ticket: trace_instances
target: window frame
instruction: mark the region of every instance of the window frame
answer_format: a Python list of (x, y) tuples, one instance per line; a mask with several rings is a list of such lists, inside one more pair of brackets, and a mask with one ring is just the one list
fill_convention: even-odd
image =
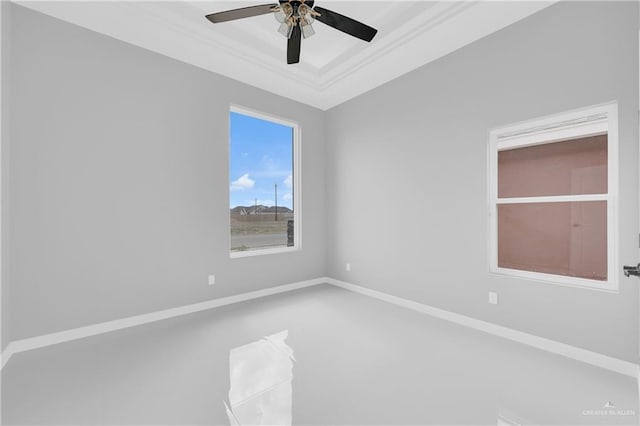
[(229, 206), (231, 196), (230, 191), (231, 177), (229, 172), (231, 168), (231, 113), (236, 113), (282, 125), (292, 128), (293, 148), (292, 156), (293, 190), (293, 209), (294, 231), (294, 242), (293, 246), (288, 246), (265, 248), (243, 251), (231, 251), (231, 217), (229, 214), (228, 235), (228, 250), (231, 259), (240, 258), (296, 252), (302, 250), (301, 219), (302, 202), (301, 151), (301, 127), (298, 122), (272, 114), (260, 111), (235, 104), (230, 104), (228, 112), (228, 137), (227, 142), (228, 156), (228, 179), (227, 206)]
[[(618, 267), (618, 181), (619, 158), (618, 153), (618, 111), (617, 102), (610, 102), (530, 120), (490, 130), (488, 148), (488, 191), (489, 269), (490, 273), (559, 285), (617, 293), (619, 280)], [(498, 237), (497, 208), (498, 204), (514, 204), (565, 201), (607, 201), (607, 281), (498, 267)], [(546, 144), (584, 137), (600, 135), (607, 133), (607, 170), (608, 186), (606, 194), (595, 194), (499, 198), (497, 193), (498, 185), (498, 152), (504, 150)]]

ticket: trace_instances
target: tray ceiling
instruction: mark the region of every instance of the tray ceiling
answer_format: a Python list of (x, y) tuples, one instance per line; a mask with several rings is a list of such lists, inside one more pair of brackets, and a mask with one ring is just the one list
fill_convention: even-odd
[(204, 18), (205, 14), (269, 2), (250, 1), (101, 1), (15, 1), (21, 5), (98, 32), (324, 110), (350, 99), (543, 9), (555, 2), (437, 1), (353, 1), (316, 0), (316, 4), (363, 22), (379, 30), (371, 44), (354, 38), (318, 22), (312, 24), (317, 34), (302, 41), (300, 64), (286, 65), (286, 39), (277, 32), (278, 23), (271, 14), (213, 25)]

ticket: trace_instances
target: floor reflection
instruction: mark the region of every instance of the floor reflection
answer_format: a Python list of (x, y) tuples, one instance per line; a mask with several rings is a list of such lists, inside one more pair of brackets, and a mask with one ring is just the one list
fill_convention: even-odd
[(530, 424), (536, 424), (525, 420), (520, 416), (510, 410), (502, 408), (499, 408), (498, 411), (497, 426), (524, 426)]
[(225, 402), (225, 406), (230, 425), (292, 425), (292, 375), (294, 357), (292, 349), (284, 342), (288, 336), (288, 329), (251, 343), (232, 349), (229, 355), (230, 381), (229, 404)]

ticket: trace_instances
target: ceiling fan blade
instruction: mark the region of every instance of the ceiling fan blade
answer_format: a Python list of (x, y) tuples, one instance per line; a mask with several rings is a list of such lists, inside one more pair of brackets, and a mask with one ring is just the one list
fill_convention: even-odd
[(369, 26), (333, 11), (320, 7), (316, 6), (313, 10), (321, 14), (315, 19), (327, 25), (353, 36), (369, 42), (373, 39), (377, 32), (377, 30)]
[(300, 54), (301, 46), (301, 30), (298, 24), (293, 27), (291, 36), (288, 40), (287, 47), (287, 63), (292, 64), (299, 63)]
[(262, 5), (259, 5), (224, 11), (207, 15), (206, 18), (213, 23), (218, 23), (266, 14), (273, 12), (273, 8), (277, 6), (276, 4), (266, 4)]

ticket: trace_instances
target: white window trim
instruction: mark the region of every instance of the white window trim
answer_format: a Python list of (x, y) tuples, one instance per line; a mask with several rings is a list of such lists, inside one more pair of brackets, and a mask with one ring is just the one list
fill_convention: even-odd
[[(616, 101), (514, 124), (490, 130), (488, 149), (488, 187), (489, 272), (503, 275), (555, 284), (617, 293), (619, 280), (618, 263), (618, 169), (619, 165), (618, 148), (618, 110)], [(503, 203), (579, 201), (607, 200), (607, 281), (601, 281), (582, 278), (504, 268), (498, 267), (497, 205)], [(497, 195), (497, 160), (499, 151), (512, 148), (538, 145), (580, 137), (587, 137), (604, 133), (608, 133), (608, 194), (600, 194), (534, 197), (499, 199)]]
[[(229, 233), (229, 240), (228, 247), (231, 259), (257, 256), (278, 254), (296, 252), (302, 250), (301, 219), (302, 204), (301, 149), (301, 127), (297, 122), (280, 117), (276, 115), (266, 113), (235, 104), (231, 104), (229, 110), (229, 118), (231, 112), (237, 113), (287, 126), (293, 128), (293, 194), (294, 226), (294, 245), (291, 247), (280, 247), (231, 252), (231, 234)], [(231, 125), (229, 120), (229, 136), (227, 144), (229, 150), (228, 157), (230, 160), (230, 131)], [(230, 192), (227, 202), (229, 206)], [(229, 221), (229, 231), (232, 224)]]

